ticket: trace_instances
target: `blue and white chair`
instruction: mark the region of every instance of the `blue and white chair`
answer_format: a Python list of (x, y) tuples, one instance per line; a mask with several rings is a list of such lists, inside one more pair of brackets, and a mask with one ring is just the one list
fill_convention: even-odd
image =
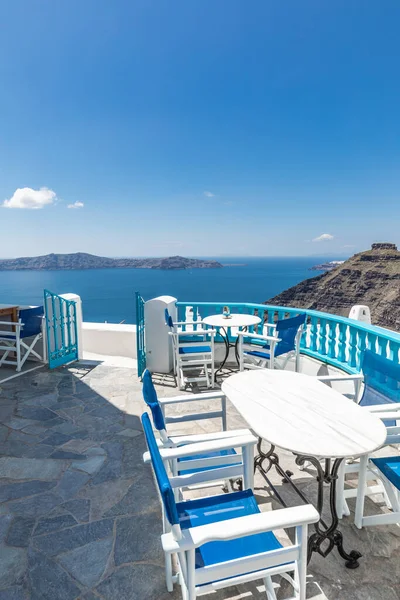
[[(246, 489), (238, 492), (183, 501), (177, 501), (176, 491), (182, 486), (182, 479), (178, 476), (168, 477), (164, 464), (169, 458), (168, 453), (176, 450), (165, 450), (160, 453), (148, 416), (146, 412), (141, 418), (154, 474), (162, 504), (164, 532), (161, 541), (165, 556), (167, 590), (172, 591), (174, 582), (181, 586), (183, 600), (195, 600), (198, 596), (232, 586), (257, 580), (264, 581), (268, 600), (277, 600), (271, 577), (279, 574), (292, 584), (294, 591), (293, 600), (306, 600), (307, 546), (308, 525), (319, 520), (319, 514), (313, 506), (306, 505), (261, 513), (251, 487), (253, 479), (245, 477)], [(296, 527), (295, 542), (284, 547), (275, 535), (274, 531)], [(249, 477), (254, 467), (251, 460), (245, 464), (245, 472)], [(172, 555), (176, 557), (178, 573), (172, 574)]]
[[(400, 521), (399, 489), (400, 485), (400, 457), (392, 456), (368, 459), (367, 455), (360, 458), (359, 462), (352, 462), (344, 464), (339, 474), (337, 502), (338, 516), (350, 515), (347, 499), (357, 497), (355, 524), (360, 528), (365, 525), (372, 525), (382, 523), (394, 523)], [(359, 405), (383, 420), (387, 430), (386, 446), (400, 443), (400, 375), (400, 365), (367, 349), (362, 356), (362, 377), (364, 384)], [(393, 511), (386, 515), (363, 516), (364, 510), (365, 496), (370, 496), (382, 493), (385, 504)], [(346, 476), (350, 474), (358, 474), (359, 478), (357, 488), (345, 489)], [(357, 381), (356, 376), (350, 376)]]
[[(190, 394), (174, 397), (158, 398), (150, 372), (146, 369), (142, 379), (142, 390), (144, 401), (151, 411), (154, 426), (160, 437), (159, 444), (161, 448), (181, 448), (190, 445), (197, 450), (189, 456), (169, 460), (172, 474), (179, 476), (184, 476), (218, 469), (217, 474), (220, 480), (227, 482), (231, 479), (243, 479), (244, 475), (243, 460), (240, 450), (244, 435), (250, 440), (248, 451), (254, 456), (254, 447), (257, 442), (257, 438), (251, 434), (250, 430), (244, 429), (227, 431), (226, 406), (226, 396), (221, 392), (213, 392), (198, 394)], [(194, 434), (170, 436), (167, 430), (167, 424), (185, 423), (207, 419), (214, 419), (219, 417), (222, 422), (222, 431)], [(206, 410), (201, 412), (180, 414), (167, 417), (164, 410), (168, 406), (190, 405), (192, 402), (209, 404), (215, 402), (220, 403), (220, 410)], [(206, 451), (211, 441), (213, 450)], [(199, 484), (208, 479), (199, 477)], [(215, 446), (216, 442), (220, 444), (220, 448)], [(240, 443), (238, 449), (238, 439)]]
[(239, 342), (239, 352), (240, 370), (242, 371), (246, 368), (263, 368), (267, 367), (273, 369), (275, 365), (275, 359), (280, 356), (286, 355), (283, 367), (284, 369), (291, 356), (295, 356), (295, 371), (299, 372), (300, 350), (300, 341), (306, 319), (306, 314), (301, 314), (294, 317), (280, 320), (274, 325), (268, 324), (268, 328), (272, 328), (274, 335), (269, 335), (257, 334), (240, 331), (238, 332)]
[[(16, 371), (20, 372), (28, 357), (33, 356), (42, 362), (44, 359), (44, 348), (41, 356), (34, 348), (39, 341), (43, 339), (42, 329), (43, 315), (44, 315), (43, 306), (19, 310), (19, 318), (17, 323), (10, 322), (6, 321), (0, 322), (0, 352), (4, 352), (0, 358), (0, 365), (7, 364), (16, 366)], [(9, 355), (15, 352), (15, 358)], [(26, 343), (30, 337), (30, 344)]]
[[(214, 339), (216, 334), (215, 330), (195, 330), (194, 327), (186, 322), (174, 322), (166, 308), (165, 313), (166, 325), (172, 338), (174, 357), (174, 371), (177, 378), (179, 388), (183, 389), (189, 384), (203, 382), (205, 381), (208, 388), (214, 388), (214, 375), (215, 371), (214, 360)], [(185, 374), (185, 370), (196, 371), (202, 369), (203, 374)], [(190, 330), (179, 329), (184, 326), (193, 328)], [(201, 326), (201, 322), (197, 322), (195, 326)]]

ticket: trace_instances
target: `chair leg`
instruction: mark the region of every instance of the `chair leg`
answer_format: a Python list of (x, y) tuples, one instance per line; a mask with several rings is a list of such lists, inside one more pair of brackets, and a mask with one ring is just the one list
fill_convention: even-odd
[(266, 590), (267, 599), (270, 600), (277, 600), (271, 577), (270, 578), (269, 576), (264, 578), (264, 582)]
[(336, 509), (339, 519), (343, 518), (344, 510), (344, 502), (345, 504), (344, 496), (345, 474), (345, 470), (346, 462), (342, 460), (339, 470), (338, 474), (338, 478), (336, 486)]
[(367, 476), (368, 459), (368, 455), (364, 455), (360, 457), (359, 475), (357, 493), (356, 507), (355, 512), (355, 518), (354, 522), (356, 527), (361, 530), (363, 522), (364, 507)]
[(172, 559), (172, 555), (169, 553), (165, 553), (165, 568), (166, 584), (168, 592), (173, 592), (173, 580)]
[(21, 347), (19, 342), (17, 341), (16, 347), (17, 361), (17, 367), (16, 371), (19, 372), (20, 372), (22, 367), (21, 362)]

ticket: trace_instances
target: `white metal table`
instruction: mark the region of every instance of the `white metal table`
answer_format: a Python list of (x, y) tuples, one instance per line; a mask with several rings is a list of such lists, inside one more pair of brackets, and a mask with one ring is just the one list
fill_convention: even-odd
[(216, 372), (216, 374), (223, 369), (229, 355), (229, 351), (231, 347), (235, 347), (235, 357), (239, 365), (239, 362), (237, 349), (238, 341), (238, 336), (235, 343), (230, 343), (228, 329), (231, 328), (246, 329), (251, 326), (257, 325), (261, 322), (261, 318), (254, 315), (235, 313), (231, 313), (229, 317), (226, 317), (222, 314), (211, 315), (202, 319), (203, 323), (214, 328), (218, 328), (218, 333), (222, 338), (225, 345), (225, 356)]
[[(315, 532), (310, 536), (308, 560), (315, 551), (325, 557), (336, 547), (349, 568), (356, 568), (361, 554), (355, 550), (348, 553), (344, 550), (342, 534), (337, 528), (339, 522), (336, 507), (336, 484), (341, 463), (347, 457), (356, 457), (371, 453), (382, 445), (386, 438), (386, 429), (381, 420), (312, 376), (287, 371), (266, 369), (240, 373), (232, 376), (223, 382), (222, 390), (259, 438), (258, 453), (255, 459), (255, 466), (275, 492), (278, 499), (285, 504), (266, 475), (273, 465), (277, 471), (296, 491), (305, 502), (309, 501), (291, 479), (291, 473), (282, 470), (274, 447), (285, 449), (296, 455), (296, 463), (300, 466), (309, 460), (317, 471), (318, 493), (317, 509), (321, 515), (324, 503), (324, 483), (329, 485), (330, 525), (321, 520), (315, 525)], [(271, 445), (266, 453), (261, 448), (262, 439)]]

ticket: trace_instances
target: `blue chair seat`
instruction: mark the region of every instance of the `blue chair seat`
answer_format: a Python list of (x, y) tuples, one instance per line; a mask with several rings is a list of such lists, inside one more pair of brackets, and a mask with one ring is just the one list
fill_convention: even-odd
[(263, 352), (260, 350), (261, 351), (256, 350), (258, 351), (245, 351), (244, 353), (247, 355), (254, 356), (258, 358), (267, 359), (269, 360), (270, 358), (270, 353), (268, 352)]
[[(259, 513), (260, 511), (254, 496), (251, 490), (238, 492), (177, 503), (177, 508), (180, 525), (182, 530), (202, 525)], [(195, 564), (197, 568), (205, 567), (225, 561), (232, 560), (247, 556), (282, 548), (281, 544), (272, 532), (266, 532), (249, 536), (240, 539), (217, 542), (210, 542), (196, 549)]]
[(211, 347), (209, 346), (188, 346), (187, 348), (185, 347), (180, 347), (179, 350), (179, 354), (194, 354), (211, 353)]
[(393, 457), (387, 457), (375, 458), (371, 459), (374, 464), (399, 491), (400, 489), (400, 456)]
[[(233, 448), (224, 450), (211, 452), (183, 458), (178, 459), (178, 463), (181, 463), (181, 467), (189, 467), (186, 463), (192, 460), (196, 460), (206, 458), (210, 458), (222, 456), (234, 455), (238, 453)], [(212, 466), (204, 468), (182, 470), (178, 471), (179, 476), (180, 475), (190, 474), (194, 473), (208, 471), (214, 469), (229, 466), (227, 465), (220, 465), (216, 466)], [(240, 464), (239, 462), (228, 465), (233, 467), (233, 464)]]

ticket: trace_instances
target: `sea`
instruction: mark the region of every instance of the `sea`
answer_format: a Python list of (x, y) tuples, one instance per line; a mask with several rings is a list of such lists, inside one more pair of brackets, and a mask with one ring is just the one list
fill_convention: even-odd
[(261, 303), (303, 280), (317, 275), (321, 272), (309, 270), (315, 265), (337, 259), (337, 257), (266, 257), (262, 258), (236, 257), (211, 257), (224, 265), (224, 268), (214, 269), (168, 270), (136, 269), (107, 269), (59, 271), (0, 271), (0, 304), (38, 305), (43, 303), (43, 290), (47, 289), (56, 294), (71, 292), (82, 296), (83, 319), (90, 322), (135, 323), (135, 292), (139, 291), (145, 300), (162, 295), (169, 295), (186, 302), (246, 302)]

